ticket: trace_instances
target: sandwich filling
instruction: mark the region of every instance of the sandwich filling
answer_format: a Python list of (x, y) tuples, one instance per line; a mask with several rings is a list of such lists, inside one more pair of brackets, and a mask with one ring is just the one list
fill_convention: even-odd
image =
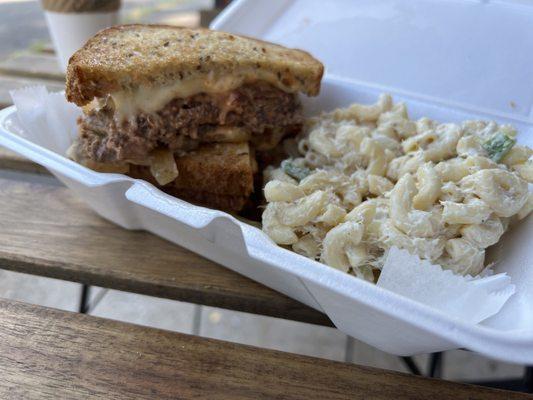
[(185, 97), (175, 97), (159, 110), (154, 112), (140, 112), (127, 118), (116, 118), (116, 106), (112, 97), (100, 100), (100, 107), (90, 107), (79, 120), (80, 134), (73, 153), (74, 157), (80, 161), (86, 160), (90, 162), (120, 165), (126, 163), (145, 165), (150, 158), (150, 154), (157, 149), (166, 149), (179, 154), (197, 148), (201, 143), (217, 141), (222, 142), (240, 142), (249, 140), (256, 150), (269, 150), (276, 146), (285, 134), (299, 131), (303, 122), (301, 107), (296, 94), (286, 92), (264, 81), (245, 84), (235, 89), (219, 93), (200, 93)]
[(119, 118), (126, 118), (136, 115), (141, 111), (147, 113), (157, 112), (175, 97), (186, 98), (201, 93), (222, 93), (231, 91), (247, 84), (252, 84), (259, 81), (267, 83), (285, 92), (292, 93), (298, 92), (298, 81), (289, 75), (285, 76), (268, 71), (254, 69), (244, 70), (230, 74), (217, 75), (213, 71), (204, 76), (188, 76), (179, 75), (173, 83), (162, 86), (140, 86), (133, 90), (125, 90), (114, 92), (109, 95), (113, 101), (115, 110), (115, 116)]

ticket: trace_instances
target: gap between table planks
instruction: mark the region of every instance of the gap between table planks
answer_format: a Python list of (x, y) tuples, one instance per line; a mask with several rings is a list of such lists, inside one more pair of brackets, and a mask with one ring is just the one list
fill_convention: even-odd
[(12, 103), (11, 97), (9, 91), (26, 87), (37, 86), (43, 85), (50, 91), (60, 91), (64, 90), (64, 83), (58, 81), (52, 80), (30, 78), (13, 76), (0, 75), (0, 109), (10, 106)]
[(125, 230), (99, 217), (66, 188), (44, 184), (23, 182), (9, 179), (0, 179), (0, 256), (0, 268), (120, 290), (240, 311), (323, 325), (332, 326), (331, 321), (323, 314), (288, 297), (147, 232)]
[(173, 399), (206, 398), (214, 400), (265, 399), (384, 399), (527, 399), (530, 395), (444, 381), (275, 351), (128, 324), (100, 318), (0, 299), (0, 397), (34, 399), (78, 398), (133, 399)]
[(48, 170), (40, 165), (35, 163), (7, 149), (0, 147), (0, 170), (9, 170), (42, 174), (49, 174)]
[(65, 80), (65, 75), (59, 65), (55, 54), (30, 52), (23, 52), (21, 53), (12, 55), (1, 61), (0, 62), (0, 73), (4, 75), (51, 80), (62, 82)]

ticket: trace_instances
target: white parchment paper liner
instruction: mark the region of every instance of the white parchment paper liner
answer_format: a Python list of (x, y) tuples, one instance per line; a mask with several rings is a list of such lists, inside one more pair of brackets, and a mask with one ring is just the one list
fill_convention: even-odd
[(447, 314), (469, 322), (478, 323), (496, 314), (515, 292), (515, 286), (511, 282), (511, 278), (505, 273), (473, 278), (469, 276), (464, 277), (456, 274), (449, 270), (445, 270), (440, 267), (409, 253), (408, 251), (392, 247), (388, 253), (377, 285), (384, 288), (435, 308)]
[[(17, 113), (19, 120), (27, 132), (40, 132), (40, 134), (32, 136), (33, 142), (59, 154), (65, 155), (65, 152), (71, 144), (77, 133), (77, 127), (76, 120), (81, 114), (81, 110), (75, 105), (66, 101), (64, 93), (48, 93), (47, 89), (43, 86), (36, 86), (10, 91), (13, 101), (17, 108)], [(68, 133), (61, 135), (54, 134), (58, 131), (62, 131)]]

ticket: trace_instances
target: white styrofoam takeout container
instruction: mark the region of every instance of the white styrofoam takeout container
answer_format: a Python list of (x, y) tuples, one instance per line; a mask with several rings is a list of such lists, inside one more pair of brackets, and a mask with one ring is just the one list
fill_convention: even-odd
[[(372, 103), (383, 90), (392, 93), (397, 101), (406, 101), (413, 118), (427, 116), (443, 121), (460, 121), (474, 118), (493, 119), (514, 124), (520, 132), (518, 141), (533, 146), (533, 80), (529, 79), (529, 67), (533, 60), (533, 6), (523, 1), (458, 0), (454, 1), (424, 0), (368, 0), (323, 2), (319, 0), (272, 0), (265, 2), (241, 0), (235, 2), (213, 22), (213, 28), (257, 37), (310, 51), (328, 67), (320, 97), (305, 100), (307, 111), (313, 113), (357, 102)], [(531, 249), (525, 245), (533, 233), (533, 218), (529, 219), (505, 236), (497, 272), (507, 271), (518, 290), (497, 315), (477, 325), (455, 319), (438, 311), (278, 247), (261, 231), (222, 212), (195, 206), (167, 195), (145, 182), (117, 174), (102, 174), (87, 169), (65, 158), (65, 136), (53, 144), (37, 132), (25, 132), (17, 118), (16, 109), (11, 107), (0, 112), (0, 144), (46, 167), (102, 216), (128, 229), (145, 229), (277, 290), (327, 314), (339, 329), (350, 335), (390, 353), (404, 355), (458, 348), (467, 348), (497, 359), (521, 363), (533, 363), (533, 269), (531, 265)]]

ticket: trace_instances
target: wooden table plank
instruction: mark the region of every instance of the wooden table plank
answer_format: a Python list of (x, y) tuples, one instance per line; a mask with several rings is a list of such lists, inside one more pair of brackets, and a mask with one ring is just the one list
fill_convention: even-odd
[(0, 72), (6, 75), (10, 75), (42, 79), (52, 79), (63, 83), (65, 79), (65, 74), (60, 68), (56, 57), (54, 54), (42, 53), (25, 53), (13, 55), (2, 61), (0, 61)]
[(18, 89), (25, 87), (31, 86), (42, 85), (46, 86), (50, 91), (59, 91), (64, 90), (64, 84), (55, 80), (39, 79), (35, 79), (22, 77), (10, 76), (5, 76), (0, 74), (0, 109), (12, 105), (12, 101), (8, 91)]
[(0, 268), (166, 298), (324, 325), (331, 325), (330, 320), (323, 314), (264, 286), (203, 258), (191, 252), (146, 232), (124, 230), (97, 216), (67, 189), (62, 187), (0, 179)]
[(143, 327), (89, 316), (4, 300), (0, 300), (0, 397), (32, 399), (86, 398), (121, 399), (247, 399), (414, 399), (526, 399), (531, 395), (510, 392), (427, 378), (258, 348)]

